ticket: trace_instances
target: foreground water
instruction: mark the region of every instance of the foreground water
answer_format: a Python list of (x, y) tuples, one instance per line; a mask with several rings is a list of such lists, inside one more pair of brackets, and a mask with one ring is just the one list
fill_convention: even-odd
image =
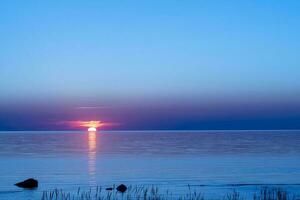
[[(155, 185), (163, 189), (168, 189), (176, 195), (185, 192), (189, 185), (191, 189), (201, 191), (210, 197), (219, 197), (234, 189), (239, 191), (244, 195), (256, 191), (264, 185), (275, 187), (279, 186), (296, 193), (300, 190), (300, 131), (163, 131), (105, 132), (98, 132), (0, 132), (0, 199), (11, 200), (40, 199), (42, 191), (57, 188), (63, 189), (67, 191), (77, 191), (78, 187), (85, 188), (100, 186), (106, 187), (121, 183), (129, 185)], [(38, 179), (41, 186), (35, 190), (24, 190), (16, 188), (13, 184), (17, 182), (30, 177)]]

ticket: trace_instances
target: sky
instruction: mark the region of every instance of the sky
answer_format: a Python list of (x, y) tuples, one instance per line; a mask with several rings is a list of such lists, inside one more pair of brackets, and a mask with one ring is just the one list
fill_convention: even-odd
[(65, 0), (61, 1), (11, 0), (2, 0), (0, 7), (0, 130), (75, 130), (83, 128), (74, 124), (75, 121), (101, 121), (105, 130), (160, 130), (235, 129), (300, 129), (300, 12), (300, 1), (265, 0), (239, 1), (176, 1), (172, 0), (156, 1), (93, 1)]

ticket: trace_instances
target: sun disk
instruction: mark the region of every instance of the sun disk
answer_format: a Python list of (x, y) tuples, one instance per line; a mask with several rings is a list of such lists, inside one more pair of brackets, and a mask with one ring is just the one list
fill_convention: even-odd
[(89, 133), (90, 132), (94, 132), (98, 130), (94, 127), (92, 127), (88, 128)]

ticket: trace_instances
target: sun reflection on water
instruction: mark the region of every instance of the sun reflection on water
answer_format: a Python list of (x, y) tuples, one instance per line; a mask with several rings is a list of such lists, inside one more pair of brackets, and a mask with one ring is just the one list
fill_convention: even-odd
[(88, 134), (88, 172), (90, 179), (90, 184), (94, 186), (96, 185), (96, 162), (97, 144), (97, 132), (95, 131), (89, 131)]

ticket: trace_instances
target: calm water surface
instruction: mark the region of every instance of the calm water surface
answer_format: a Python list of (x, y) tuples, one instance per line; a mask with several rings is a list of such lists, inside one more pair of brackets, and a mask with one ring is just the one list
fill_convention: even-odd
[[(133, 185), (156, 185), (171, 190), (175, 194), (179, 194), (187, 190), (188, 184), (193, 189), (201, 190), (209, 195), (220, 196), (233, 189), (243, 192), (255, 191), (262, 185), (280, 186), (297, 193), (300, 189), (300, 131), (185, 131), (111, 132), (101, 132), (0, 132), (0, 199), (14, 200), (23, 199), (40, 199), (42, 190), (61, 188), (70, 191), (76, 191), (78, 187), (88, 188), (100, 185), (104, 187), (122, 183)], [(24, 190), (16, 188), (13, 184), (17, 182), (30, 177), (38, 179), (41, 186), (35, 190)]]

